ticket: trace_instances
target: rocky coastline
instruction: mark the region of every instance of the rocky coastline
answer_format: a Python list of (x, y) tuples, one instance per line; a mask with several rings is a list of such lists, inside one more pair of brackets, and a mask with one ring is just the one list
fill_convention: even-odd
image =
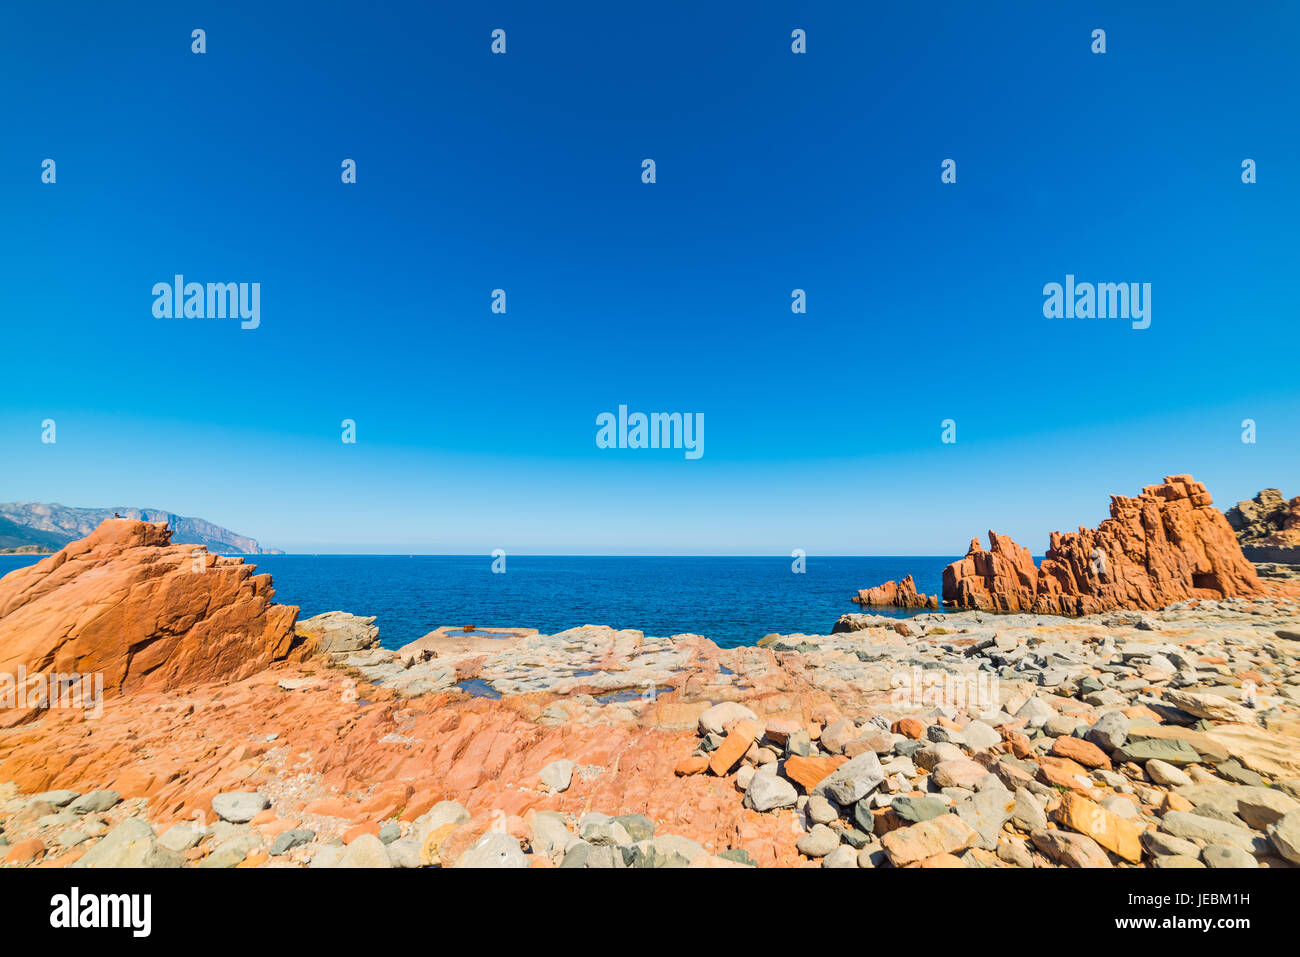
[[(373, 619), (338, 611), (300, 621), (252, 566), (172, 542), (165, 525), (112, 520), (55, 555), (0, 580), (0, 672), (97, 672), (105, 677), (97, 711), (50, 700), (0, 710), (0, 861), (6, 867), (836, 867), (1291, 867), (1300, 864), (1300, 582), (1210, 561), (1251, 594), (1213, 598), (1192, 593), (1154, 608), (1116, 609), (1067, 617), (1030, 608), (1003, 615), (976, 609), (893, 618), (847, 613), (820, 635), (770, 635), (757, 646), (723, 649), (700, 635), (653, 636), (591, 624), (548, 636), (529, 628), (444, 626), (397, 650), (383, 648)], [(1135, 507), (1195, 513), (1195, 493)]]

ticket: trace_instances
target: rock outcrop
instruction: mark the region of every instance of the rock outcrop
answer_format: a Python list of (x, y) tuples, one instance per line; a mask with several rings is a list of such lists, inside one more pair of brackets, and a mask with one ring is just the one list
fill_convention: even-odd
[[(189, 683), (246, 678), (290, 654), (298, 608), (274, 604), (270, 577), (237, 558), (216, 556), (197, 546), (172, 543), (167, 525), (129, 520), (107, 520), (88, 537), (31, 566), (21, 568), (0, 579), (0, 674), (65, 674), (100, 675), (105, 696), (127, 691), (168, 689)], [(2, 723), (12, 725), (34, 717), (41, 708), (5, 709)]]
[(1234, 531), (1244, 554), (1250, 561), (1292, 564), (1300, 564), (1300, 495), (1287, 501), (1278, 489), (1264, 489), (1252, 499), (1239, 502), (1225, 513), (1226, 519)]
[(900, 582), (891, 580), (874, 587), (860, 590), (851, 600), (865, 607), (876, 606), (886, 606), (904, 608), (921, 608), (938, 609), (938, 596), (918, 593), (913, 577), (909, 574)]
[(1156, 609), (1183, 600), (1258, 596), (1263, 589), (1224, 515), (1214, 508), (1206, 487), (1185, 475), (1167, 477), (1162, 484), (1146, 487), (1137, 497), (1111, 496), (1111, 517), (1094, 529), (1080, 528), (1077, 533), (1053, 532), (1044, 561), (1036, 568), (1029, 552), (1006, 537), (989, 532), (990, 548), (986, 551), (974, 539), (965, 558), (948, 566), (943, 573), (943, 604), (960, 608), (1076, 616), (1118, 609)]

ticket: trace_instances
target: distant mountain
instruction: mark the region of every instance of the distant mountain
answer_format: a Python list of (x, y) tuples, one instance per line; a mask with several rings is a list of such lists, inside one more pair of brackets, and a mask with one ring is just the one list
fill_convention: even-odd
[(43, 503), (2, 503), (0, 507), (0, 552), (54, 552), (72, 541), (85, 537), (103, 521), (117, 515), (123, 518), (153, 522), (167, 522), (173, 533), (173, 541), (179, 544), (194, 544), (206, 546), (210, 552), (226, 554), (253, 554), (276, 553), (277, 550), (263, 550), (258, 542), (202, 519), (183, 516), (157, 509), (125, 507), (109, 508), (83, 508)]

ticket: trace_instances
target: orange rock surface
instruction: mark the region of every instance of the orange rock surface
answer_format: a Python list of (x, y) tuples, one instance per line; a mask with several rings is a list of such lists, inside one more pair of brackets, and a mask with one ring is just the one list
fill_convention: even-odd
[[(87, 537), (34, 564), (11, 573), (0, 582), (0, 673), (57, 673), (102, 674), (105, 697), (123, 692), (170, 688), (197, 682), (245, 678), (290, 655), (297, 607), (274, 605), (270, 575), (258, 575), (240, 559), (211, 555), (199, 546), (172, 545), (167, 525), (128, 520), (108, 520)], [(23, 723), (39, 713), (39, 707), (6, 713), (5, 724)]]
[(872, 606), (887, 606), (905, 608), (938, 608), (938, 596), (918, 593), (913, 577), (909, 574), (900, 582), (892, 580), (871, 588), (860, 590), (852, 600), (865, 607)]
[(1077, 533), (1052, 532), (1050, 549), (1037, 569), (1028, 550), (990, 531), (990, 549), (986, 551), (974, 539), (966, 557), (948, 566), (943, 572), (943, 598), (946, 605), (984, 610), (1019, 611), (1077, 616), (1116, 609), (1156, 609), (1177, 601), (1259, 596), (1264, 591), (1253, 566), (1245, 557), (1228, 521), (1215, 507), (1204, 486), (1186, 475), (1168, 476), (1163, 484), (1148, 486), (1137, 497), (1111, 496), (1110, 517), (1095, 529), (1080, 528)]

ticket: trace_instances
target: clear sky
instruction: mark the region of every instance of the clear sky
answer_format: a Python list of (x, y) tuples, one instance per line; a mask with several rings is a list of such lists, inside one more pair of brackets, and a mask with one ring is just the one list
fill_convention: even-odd
[[(1221, 506), (1270, 485), (1300, 495), (1300, 382), (1295, 374), (1300, 183), (1296, 4), (1025, 3), (597, 4), (8, 4), (0, 15), (0, 279), (4, 353), (0, 427), (0, 499), (159, 507), (199, 516), (286, 550), (472, 552), (954, 554), (991, 527), (1041, 553), (1050, 530), (1101, 521), (1109, 498), (1184, 471), (1206, 482)], [(261, 282), (260, 327), (242, 331), (237, 320), (154, 318), (152, 287), (178, 273), (195, 282)], [(704, 414), (705, 454), (596, 447), (596, 416), (618, 408)], [(1081, 281), (1151, 283), (1151, 327), (1114, 319), (1045, 319), (1043, 287), (1072, 273)], [(807, 30), (807, 54), (791, 53), (793, 29)], [(192, 29), (206, 29), (207, 53), (191, 53)], [(793, 289), (807, 290), (807, 314), (790, 311)], [(489, 51), (494, 28), (506, 30), (506, 55)], [(357, 183), (341, 183), (343, 159), (357, 161)], [(1243, 159), (1257, 161), (1257, 183), (1242, 184)], [(940, 182), (943, 160), (956, 160), (957, 183)], [(356, 421), (356, 444), (341, 442), (342, 419)], [(1106, 30), (1106, 53), (1091, 53), (1093, 29)], [(506, 290), (506, 314), (490, 311), (495, 288)], [(1241, 442), (1244, 418), (1256, 420), (1257, 442)], [(642, 183), (643, 159), (655, 159), (657, 182)], [(41, 183), (45, 158), (56, 160), (56, 183)], [(56, 443), (42, 443), (43, 420), (56, 421)], [(956, 420), (956, 443), (940, 441), (947, 418)]]

